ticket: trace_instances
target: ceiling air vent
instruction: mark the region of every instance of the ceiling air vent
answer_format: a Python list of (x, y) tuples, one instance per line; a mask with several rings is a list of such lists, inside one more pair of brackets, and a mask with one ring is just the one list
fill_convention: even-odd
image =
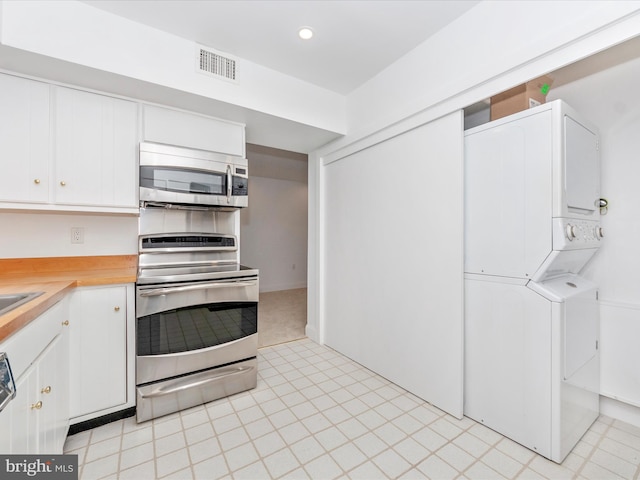
[(199, 72), (215, 76), (216, 78), (220, 78), (236, 82), (237, 80), (236, 60), (232, 58), (202, 47), (198, 47), (199, 55), (198, 70)]

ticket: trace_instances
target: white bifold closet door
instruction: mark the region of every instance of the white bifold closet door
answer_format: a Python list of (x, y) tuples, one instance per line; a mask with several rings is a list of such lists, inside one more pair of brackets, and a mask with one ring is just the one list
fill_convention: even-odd
[(463, 112), (458, 111), (323, 166), (323, 248), (322, 323), (324, 343), (421, 398), (459, 418), (463, 411)]

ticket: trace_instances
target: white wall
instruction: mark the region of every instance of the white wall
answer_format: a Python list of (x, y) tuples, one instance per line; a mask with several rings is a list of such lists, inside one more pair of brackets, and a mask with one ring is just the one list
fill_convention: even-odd
[[(349, 95), (347, 103), (348, 131), (350, 136), (360, 136), (372, 133), (450, 98), (472, 89), (489, 80), (496, 80), (495, 90), (468, 103), (475, 102), (540, 75), (524, 73), (524, 77), (512, 80), (509, 76), (514, 70), (554, 51), (559, 45), (570, 45), (578, 40), (640, 8), (640, 2), (631, 2), (579, 0), (562, 0), (551, 2), (541, 2), (536, 0), (496, 1), (489, 0), (480, 3)], [(572, 55), (587, 55), (591, 52), (583, 49)], [(540, 72), (549, 71), (541, 67)]]
[[(599, 251), (584, 271), (584, 275), (599, 284), (601, 307), (601, 394), (640, 408), (640, 350), (637, 345), (640, 334), (640, 257), (637, 240), (640, 235), (640, 216), (637, 209), (640, 204), (640, 156), (640, 90), (637, 83), (640, 78), (640, 51), (638, 57), (575, 81), (552, 89), (548, 95), (549, 99), (561, 98), (598, 126), (601, 136), (602, 194), (609, 201), (609, 212), (600, 219), (606, 236)], [(640, 416), (636, 415), (636, 423), (640, 422)]]
[(279, 179), (252, 176), (249, 183), (250, 198), (249, 207), (241, 211), (240, 259), (242, 264), (260, 269), (260, 291), (265, 292), (307, 287), (307, 187), (305, 183)]
[[(128, 255), (137, 254), (138, 218), (134, 216), (63, 214), (54, 214), (33, 212), (29, 213), (2, 213), (0, 215), (0, 258), (24, 258), (113, 255)], [(80, 227), (84, 229), (84, 244), (71, 244), (71, 227)]]

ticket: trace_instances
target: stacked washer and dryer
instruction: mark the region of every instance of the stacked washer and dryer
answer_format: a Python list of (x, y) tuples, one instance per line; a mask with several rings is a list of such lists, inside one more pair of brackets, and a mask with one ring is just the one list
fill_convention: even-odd
[(600, 226), (600, 168), (597, 130), (560, 99), (465, 131), (465, 415), (558, 463), (562, 461), (599, 415), (599, 314), (597, 285), (579, 275), (602, 243), (603, 232)]

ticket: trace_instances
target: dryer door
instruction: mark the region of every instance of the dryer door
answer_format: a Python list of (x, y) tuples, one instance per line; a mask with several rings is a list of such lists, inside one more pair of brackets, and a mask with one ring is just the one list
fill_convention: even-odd
[(590, 216), (595, 213), (600, 195), (600, 167), (597, 146), (597, 135), (567, 115), (564, 116), (565, 127), (565, 186), (567, 205), (569, 212), (581, 213)]

